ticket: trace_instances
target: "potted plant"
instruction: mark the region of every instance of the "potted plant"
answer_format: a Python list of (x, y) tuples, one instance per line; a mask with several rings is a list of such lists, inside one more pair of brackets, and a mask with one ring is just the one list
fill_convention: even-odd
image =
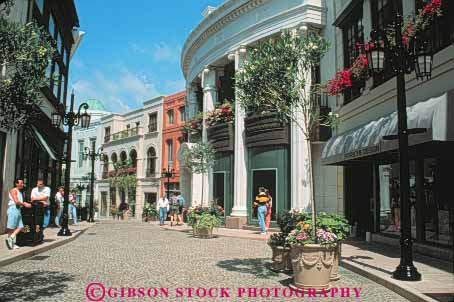
[(213, 229), (219, 226), (221, 222), (217, 215), (214, 214), (209, 212), (204, 212), (198, 217), (197, 222), (195, 226), (197, 234), (198, 237), (201, 238), (205, 239), (212, 238), (213, 236), (212, 231), (213, 233)]
[(341, 253), (341, 244), (347, 237), (350, 231), (350, 226), (347, 220), (342, 216), (336, 214), (320, 212), (317, 216), (317, 224), (319, 228), (327, 230), (335, 234), (337, 243), (334, 255), (334, 260), (333, 267), (330, 278), (331, 281), (335, 281), (340, 279), (338, 272), (339, 265)]
[(275, 233), (271, 235), (267, 243), (272, 250), (272, 259), (271, 270), (277, 272), (290, 272), (292, 269), (290, 258), (290, 248), (286, 241), (286, 236), (282, 232), (278, 233)]
[(143, 209), (142, 216), (143, 221), (145, 222), (152, 221), (156, 221), (159, 214), (155, 204), (146, 203)]
[(291, 248), (290, 253), (293, 269), (294, 283), (290, 286), (297, 289), (306, 288), (313, 288), (318, 291), (329, 289), (331, 273), (334, 262), (334, 256), (337, 244), (337, 239), (335, 234), (322, 228), (317, 228), (315, 237), (311, 231), (313, 225), (311, 219), (299, 222), (296, 227), (288, 236), (286, 240)]

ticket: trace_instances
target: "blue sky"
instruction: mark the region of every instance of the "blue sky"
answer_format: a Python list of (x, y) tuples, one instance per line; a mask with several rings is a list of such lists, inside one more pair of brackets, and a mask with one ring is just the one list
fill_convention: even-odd
[(76, 94), (76, 100), (80, 102), (86, 99), (94, 98), (102, 101), (108, 110), (114, 112), (123, 112), (141, 107), (143, 102), (157, 95), (168, 95), (182, 90), (186, 87), (180, 67), (180, 55), (182, 47), (191, 30), (202, 20), (201, 12), (208, 6), (219, 6), (225, 0), (76, 0), (80, 23), (80, 30), (87, 32), (84, 39), (74, 57), (70, 66), (70, 88), (74, 87)]

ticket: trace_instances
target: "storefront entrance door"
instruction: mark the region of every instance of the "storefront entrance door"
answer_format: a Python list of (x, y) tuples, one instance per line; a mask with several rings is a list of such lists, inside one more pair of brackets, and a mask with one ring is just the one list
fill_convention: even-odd
[[(269, 190), (269, 194), (271, 195), (273, 203), (277, 202), (276, 190), (277, 186), (277, 178), (276, 180), (277, 169), (259, 169), (252, 171), (252, 191), (251, 200), (253, 201), (258, 193), (260, 187), (262, 187)], [(271, 221), (275, 221), (277, 213), (276, 212), (277, 206), (272, 206)], [(258, 220), (256, 208), (255, 210), (251, 211), (251, 218), (254, 220)]]

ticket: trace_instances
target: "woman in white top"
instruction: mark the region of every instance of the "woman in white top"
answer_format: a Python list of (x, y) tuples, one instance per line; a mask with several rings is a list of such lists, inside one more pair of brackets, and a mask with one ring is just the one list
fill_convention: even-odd
[(7, 233), (6, 244), (9, 249), (14, 249), (20, 248), (15, 244), (16, 240), (16, 235), (22, 230), (24, 226), (22, 220), (21, 211), (21, 207), (31, 208), (30, 204), (23, 201), (23, 196), (21, 191), (23, 188), (23, 180), (19, 179), (15, 181), (15, 187), (9, 193), (9, 198), (7, 214)]
[(60, 227), (60, 218), (63, 210), (64, 200), (64, 188), (65, 187), (61, 186), (59, 188), (58, 186), (58, 191), (55, 196), (56, 210), (55, 223), (57, 227)]

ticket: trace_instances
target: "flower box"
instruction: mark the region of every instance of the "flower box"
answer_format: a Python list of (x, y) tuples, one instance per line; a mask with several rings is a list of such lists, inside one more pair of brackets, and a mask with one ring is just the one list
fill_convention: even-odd
[(246, 142), (247, 147), (257, 147), (277, 145), (289, 145), (289, 125), (280, 121), (275, 113), (264, 113), (262, 114), (254, 114), (245, 118)]
[(207, 128), (207, 136), (210, 143), (214, 149), (218, 152), (230, 152), (234, 150), (234, 127), (232, 123), (223, 123), (221, 124), (214, 125)]

